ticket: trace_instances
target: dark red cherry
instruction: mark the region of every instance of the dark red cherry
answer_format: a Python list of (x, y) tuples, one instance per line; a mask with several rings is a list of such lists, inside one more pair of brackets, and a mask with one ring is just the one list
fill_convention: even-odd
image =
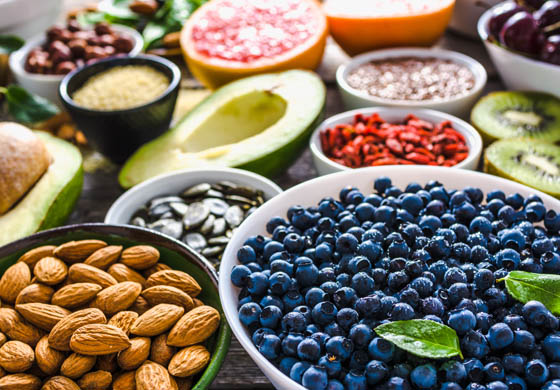
[(517, 51), (533, 55), (537, 54), (540, 50), (544, 37), (543, 33), (540, 30), (538, 24), (533, 15), (525, 11), (521, 11), (509, 18), (500, 31), (500, 42), (507, 47)]

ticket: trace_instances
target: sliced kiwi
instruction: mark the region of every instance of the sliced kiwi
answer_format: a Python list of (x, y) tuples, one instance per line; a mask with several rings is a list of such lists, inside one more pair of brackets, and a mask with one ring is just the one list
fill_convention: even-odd
[(504, 139), (494, 143), (486, 149), (484, 161), (484, 170), (489, 173), (507, 178), (514, 181), (521, 183), (542, 191), (556, 197), (560, 198), (560, 147), (544, 142), (527, 139)]
[(488, 95), (480, 100), (473, 109), (471, 115), (471, 122), (480, 132), (486, 143), (498, 139), (520, 137), (543, 141), (554, 142), (560, 140), (560, 99), (548, 94), (535, 92), (496, 92)]

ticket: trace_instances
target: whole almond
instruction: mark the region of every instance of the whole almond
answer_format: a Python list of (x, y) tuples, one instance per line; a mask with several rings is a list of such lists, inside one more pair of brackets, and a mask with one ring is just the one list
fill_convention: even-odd
[(191, 297), (195, 297), (201, 292), (201, 287), (192, 276), (184, 272), (176, 270), (163, 270), (150, 275), (146, 283), (146, 288), (148, 288), (159, 285), (166, 285), (175, 287), (185, 292)]
[(119, 368), (118, 364), (117, 363), (117, 353), (114, 353), (110, 354), (98, 356), (96, 365), (96, 369), (110, 372), (116, 372)]
[(48, 337), (49, 344), (52, 348), (63, 351), (70, 351), (70, 340), (75, 331), (85, 325), (92, 324), (106, 324), (106, 318), (101, 310), (94, 308), (89, 308), (87, 309), (80, 310), (71, 314), (57, 323), (51, 331)]
[(71, 309), (82, 306), (93, 300), (96, 296), (98, 292), (102, 290), (102, 288), (99, 284), (91, 283), (73, 283), (63, 287), (54, 293), (52, 297), (52, 304)]
[(29, 266), (24, 262), (20, 262), (11, 266), (5, 271), (0, 280), (0, 298), (4, 304), (4, 302), (11, 304), (13, 304), (21, 291), (31, 283), (31, 272)]
[(74, 263), (79, 262), (84, 260), (93, 253), (99, 249), (107, 246), (107, 244), (100, 240), (82, 240), (78, 241), (73, 241), (65, 243), (59, 246), (54, 250), (53, 254), (57, 257), (68, 263)]
[(146, 280), (141, 274), (127, 266), (121, 263), (115, 263), (109, 267), (108, 272), (113, 277), (119, 282), (132, 281), (140, 283), (144, 288)]
[(144, 314), (147, 311), (151, 308), (150, 304), (147, 301), (147, 300), (140, 295), (141, 296), (138, 296), (136, 300), (129, 310), (135, 312), (140, 315)]
[(146, 289), (142, 291), (142, 295), (150, 304), (154, 306), (161, 303), (173, 304), (184, 307), (186, 312), (192, 309), (194, 305), (192, 298), (187, 293), (172, 286), (162, 285), (158, 285)]
[(155, 265), (158, 261), (160, 256), (159, 251), (155, 248), (151, 246), (143, 245), (139, 245), (137, 246), (129, 247), (122, 252), (120, 261), (124, 264), (134, 269), (139, 270), (144, 270), (149, 268)]
[(179, 306), (168, 304), (160, 304), (150, 309), (140, 316), (131, 327), (131, 333), (140, 336), (156, 336), (170, 329), (184, 313), (184, 309)]
[(31, 303), (50, 303), (52, 297), (54, 293), (54, 289), (44, 284), (38, 283), (33, 283), (24, 288), (18, 295), (15, 302), (16, 305), (20, 304)]
[(142, 285), (135, 282), (122, 282), (106, 288), (98, 293), (96, 298), (92, 303), (92, 307), (96, 307), (103, 311), (106, 315), (111, 315), (117, 312), (128, 309), (135, 301), (142, 291)]
[(100, 371), (91, 372), (84, 375), (78, 382), (78, 384), (81, 390), (103, 390), (108, 389), (111, 384), (112, 380), (112, 374), (109, 372), (100, 370)]
[(19, 374), (14, 374), (5, 376), (0, 379), (0, 390), (39, 390), (41, 387), (41, 379), (35, 376), (30, 374), (21, 373)]
[(200, 306), (186, 313), (182, 318), (178, 320), (169, 333), (167, 343), (172, 346), (183, 347), (200, 343), (204, 341), (216, 331), (220, 323), (220, 314), (215, 308), (208, 306)]
[(117, 376), (112, 385), (112, 390), (136, 390), (135, 371), (127, 371), (129, 372), (124, 372)]
[(40, 390), (81, 390), (79, 386), (72, 380), (66, 377), (62, 376), (54, 376), (49, 379), (43, 386)]
[(53, 256), (53, 252), (56, 247), (51, 245), (44, 245), (46, 246), (41, 246), (33, 249), (27, 252), (20, 257), (16, 262), (23, 262), (27, 264), (32, 269), (37, 262), (44, 257)]
[(109, 245), (103, 248), (99, 249), (90, 255), (84, 262), (86, 264), (105, 270), (111, 265), (117, 261), (122, 251), (122, 246)]
[(153, 362), (147, 362), (137, 369), (135, 377), (137, 390), (152, 390), (156, 389), (161, 390), (174, 390), (169, 373), (165, 367)]
[(78, 379), (93, 368), (96, 363), (96, 356), (88, 356), (75, 353), (72, 353), (64, 360), (61, 366), (60, 370), (61, 374), (67, 377), (74, 379)]
[(66, 264), (61, 260), (57, 258), (53, 257), (45, 257), (37, 262), (33, 270), (34, 274), (38, 281), (48, 285), (56, 285), (64, 281), (68, 274), (68, 268)]
[(104, 355), (124, 350), (131, 345), (130, 341), (126, 334), (119, 328), (115, 326), (103, 324), (89, 324), (81, 327), (76, 330), (72, 336), (70, 342), (70, 348), (75, 352), (86, 355)]
[(70, 266), (68, 274), (70, 280), (74, 283), (94, 283), (106, 288), (117, 283), (116, 279), (106, 272), (98, 268), (85, 264), (81, 263), (77, 263)]
[(184, 348), (174, 355), (169, 364), (169, 372), (173, 375), (179, 377), (188, 377), (196, 374), (206, 367), (210, 359), (210, 354), (204, 346), (200, 345), (195, 345)]
[(168, 334), (164, 333), (156, 337), (152, 340), (151, 349), (149, 358), (150, 360), (167, 367), (169, 362), (173, 356), (177, 352), (177, 348), (167, 345), (167, 338)]
[(19, 320), (23, 320), (21, 316), (12, 308), (2, 307), (0, 310), (0, 330), (6, 334), (10, 329), (14, 327), (15, 323)]
[(25, 303), (27, 304), (16, 305), (16, 309), (28, 322), (44, 330), (49, 331), (62, 319), (71, 314), (70, 311), (59, 306), (41, 303)]
[(9, 339), (21, 341), (34, 347), (43, 335), (43, 333), (36, 327), (28, 323), (18, 312), (11, 308), (0, 308), (0, 331), (4, 332)]
[(28, 345), (20, 341), (9, 341), (0, 347), (0, 366), (8, 372), (15, 373), (23, 372), (31, 368), (35, 359), (35, 355), (33, 349)]
[(147, 278), (152, 274), (160, 271), (167, 270), (171, 270), (172, 268), (166, 264), (164, 263), (159, 262), (152, 267), (151, 267), (143, 271), (142, 275), (146, 278)]
[(117, 313), (112, 317), (108, 320), (108, 325), (112, 325), (117, 327), (124, 331), (127, 336), (130, 334), (130, 329), (132, 325), (136, 320), (139, 316), (138, 313), (131, 311), (122, 311)]
[(151, 343), (151, 339), (147, 337), (138, 337), (130, 339), (131, 345), (126, 349), (118, 353), (117, 357), (117, 361), (120, 367), (125, 370), (132, 370), (137, 368), (148, 359), (150, 352)]
[(65, 359), (65, 354), (61, 352), (51, 348), (48, 343), (48, 336), (43, 336), (37, 344), (35, 348), (35, 358), (38, 366), (45, 374), (50, 375), (54, 375), (59, 371), (62, 364)]

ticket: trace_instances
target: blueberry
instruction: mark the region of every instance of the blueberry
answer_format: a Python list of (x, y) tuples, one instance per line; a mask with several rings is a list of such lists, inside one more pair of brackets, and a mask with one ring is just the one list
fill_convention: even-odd
[(554, 247), (552, 242), (553, 241), (546, 237), (542, 237), (534, 240), (531, 246), (531, 248), (534, 254), (538, 256), (543, 254), (554, 250)]
[(465, 356), (481, 359), (486, 356), (490, 352), (490, 348), (486, 339), (481, 333), (477, 331), (471, 330), (461, 339), (461, 348)]
[(351, 370), (344, 378), (343, 382), (345, 386), (346, 390), (367, 390), (367, 383), (365, 375), (361, 372), (356, 370)]
[(341, 253), (353, 253), (357, 248), (359, 243), (357, 238), (353, 235), (348, 233), (343, 233), (337, 238), (336, 243), (336, 249)]
[(479, 290), (484, 291), (491, 287), (493, 285), (494, 281), (494, 277), (493, 272), (487, 269), (482, 269), (477, 272), (474, 277), (474, 281), (475, 287)]
[(393, 272), (388, 275), (387, 283), (389, 288), (390, 288), (394, 291), (397, 291), (404, 287), (409, 281), (409, 278), (405, 271), (399, 271), (397, 272)]
[(315, 307), (315, 305), (327, 299), (325, 299), (327, 295), (322, 289), (317, 287), (313, 287), (308, 290), (305, 295), (305, 303), (310, 307)]
[(512, 372), (519, 375), (523, 374), (525, 367), (526, 362), (526, 358), (519, 354), (509, 354), (503, 357), (503, 364), (506, 372)]
[(337, 307), (343, 308), (344, 307), (353, 306), (356, 301), (357, 301), (358, 297), (355, 290), (351, 287), (342, 287), (337, 289), (333, 295), (333, 300)]
[(523, 316), (528, 324), (535, 326), (542, 326), (545, 322), (550, 313), (546, 307), (540, 302), (536, 301), (528, 301), (523, 307), (523, 312), (522, 310)]
[(352, 277), (351, 286), (356, 292), (360, 296), (365, 296), (369, 294), (373, 291), (375, 285), (374, 281), (367, 273), (363, 272), (359, 272)]
[(411, 288), (407, 288), (403, 290), (402, 290), (400, 294), (399, 295), (400, 301), (401, 303), (405, 303), (409, 305), (415, 310), (418, 306), (420, 301), (420, 297), (419, 293), (415, 290)]
[(545, 206), (540, 202), (531, 202), (526, 205), (524, 209), (526, 217), (530, 222), (539, 222), (543, 220), (545, 216), (546, 210)]
[(413, 215), (418, 215), (418, 214), (422, 209), (424, 205), (422, 199), (419, 195), (409, 193), (405, 195), (402, 199), (401, 204), (404, 209)]
[[(471, 311), (463, 309), (459, 309), (451, 312), (448, 319), (447, 324), (456, 331), (458, 335), (462, 335), (475, 328), (477, 324), (476, 316)], [(513, 338), (513, 332), (512, 334), (512, 340)]]
[(293, 365), (298, 362), (298, 360), (292, 357), (284, 357), (280, 362), (278, 366), (278, 367), (282, 373), (288, 376), (289, 376), (291, 370)]
[(264, 308), (268, 306), (275, 306), (282, 310), (284, 309), (284, 305), (281, 299), (276, 296), (268, 295), (263, 297), (259, 303), (259, 305), (263, 308)]
[(390, 315), (391, 320), (394, 321), (410, 320), (415, 317), (415, 313), (413, 308), (409, 304), (405, 303), (398, 303), (393, 306)]
[(500, 242), (504, 247), (513, 249), (519, 251), (525, 247), (526, 241), (525, 235), (517, 229), (508, 229), (502, 230), (499, 234)]
[(301, 257), (296, 260), (296, 266), (295, 277), (298, 283), (302, 286), (312, 286), (315, 282), (319, 276), (319, 272), (318, 268), (314, 265), (312, 260), (305, 257)]
[(247, 280), (251, 273), (251, 270), (247, 267), (243, 265), (237, 265), (235, 266), (234, 266), (231, 272), (231, 280), (234, 285), (238, 287), (243, 287), (247, 285)]
[(260, 318), (260, 322), (263, 327), (274, 329), (278, 327), (282, 318), (282, 312), (279, 307), (273, 306), (268, 306), (261, 310)]
[(304, 314), (297, 312), (290, 312), (283, 316), (281, 321), (282, 329), (285, 331), (291, 331), (300, 333), (304, 331), (306, 327), (307, 323), (306, 319)]
[(442, 369), (445, 373), (445, 377), (446, 381), (459, 383), (466, 379), (467, 375), (466, 369), (463, 363), (456, 361), (450, 361), (442, 365)]
[(513, 348), (519, 352), (523, 352), (534, 349), (535, 344), (535, 339), (532, 333), (528, 331), (524, 330), (515, 330), (514, 333), (514, 337)]
[(327, 372), (325, 368), (321, 366), (310, 366), (304, 373), (302, 377), (302, 382), (303, 386), (310, 390), (325, 390), (327, 386), (328, 381)]
[(319, 343), (314, 339), (310, 337), (307, 337), (300, 342), (297, 347), (297, 355), (300, 359), (312, 362), (316, 362), (320, 359), (321, 348)]
[(488, 333), (488, 341), (492, 349), (502, 349), (512, 344), (514, 340), (514, 336), (513, 332), (509, 326), (504, 323), (497, 323), (491, 327)]
[(290, 378), (296, 382), (301, 384), (302, 382), (302, 377), (306, 370), (311, 366), (309, 362), (301, 361), (299, 361), (293, 365), (291, 370), (290, 371)]
[(383, 388), (387, 390), (411, 390), (411, 388), (410, 384), (407, 379), (399, 377), (391, 377), (385, 384)]
[(372, 317), (376, 314), (380, 312), (381, 308), (381, 303), (380, 298), (376, 295), (372, 295), (360, 298), (355, 301), (354, 307), (362, 317)]
[(360, 347), (367, 347), (369, 343), (373, 337), (373, 332), (371, 328), (366, 325), (362, 324), (356, 324), (351, 327), (349, 333), (349, 337), (353, 342), (355, 346)]
[(304, 338), (301, 333), (295, 333), (289, 332), (284, 338), (281, 345), (283, 353), (288, 356), (297, 357), (297, 348), (300, 343)]
[(371, 360), (366, 366), (365, 371), (366, 379), (368, 385), (373, 386), (379, 383), (384, 380), (387, 376), (389, 372), (389, 368), (384, 362), (376, 360)]
[(392, 360), (395, 349), (394, 345), (390, 342), (379, 337), (375, 337), (368, 345), (368, 353), (371, 359), (382, 361), (386, 363)]
[(422, 216), (418, 224), (424, 233), (430, 236), (434, 234), (437, 229), (441, 228), (443, 225), (440, 219), (435, 216), (429, 215), (425, 216)]
[(267, 276), (261, 272), (252, 272), (247, 279), (247, 288), (250, 293), (256, 295), (264, 295), (267, 291), (269, 283)]
[(429, 297), (422, 300), (421, 307), (422, 312), (427, 315), (434, 315), (441, 318), (444, 314), (445, 308), (443, 304), (439, 298), (433, 297)]
[(546, 252), (540, 256), (540, 261), (543, 266), (544, 271), (547, 273), (551, 273), (556, 274), (560, 273), (560, 254), (549, 251), (551, 252)]
[(293, 264), (292, 264), (285, 260), (279, 259), (275, 260), (270, 263), (270, 269), (271, 273), (282, 272), (283, 272), (289, 275), (289, 276), (293, 276)]
[(282, 303), (283, 301), (285, 311), (289, 311), (296, 307), (301, 305), (304, 304), (304, 299), (302, 295), (296, 290), (289, 290), (282, 298)]
[(448, 287), (455, 283), (466, 283), (467, 281), (467, 277), (464, 271), (461, 269), (457, 267), (452, 267), (447, 270), (444, 275), (444, 285)]
[(239, 318), (242, 323), (246, 326), (250, 326), (250, 325), (258, 323), (261, 312), (261, 307), (256, 303), (250, 302), (241, 306), (239, 310)]
[(238, 250), (237, 255), (237, 257), (240, 263), (245, 264), (250, 263), (256, 261), (256, 255), (255, 251), (253, 247), (249, 245), (244, 245)]
[(379, 193), (384, 193), (387, 188), (391, 187), (392, 183), (391, 179), (389, 177), (381, 176), (383, 177), (376, 178), (374, 182), (374, 189)]
[(550, 334), (542, 341), (543, 350), (548, 360), (549, 361), (560, 362), (560, 334)]
[(546, 212), (544, 219), (544, 224), (547, 229), (550, 233), (558, 233), (560, 230), (560, 214), (559, 214), (555, 211), (551, 209)]
[(330, 379), (325, 390), (345, 390), (345, 388), (343, 384), (339, 381), (335, 379)]
[(437, 382), (437, 371), (431, 364), (427, 364), (416, 367), (410, 374), (411, 381), (413, 385), (420, 389), (430, 389), (436, 386)]
[(513, 375), (509, 375), (507, 376), (506, 377), (506, 384), (509, 388), (509, 390), (527, 390), (527, 385), (525, 381), (525, 380), (518, 376)]
[(548, 379), (549, 373), (548, 367), (546, 365), (542, 360), (532, 360), (527, 363), (525, 370), (525, 378), (528, 384), (534, 386), (542, 385)]
[(443, 382), (441, 386), (441, 390), (463, 390), (463, 389), (458, 383), (454, 382)]
[(428, 215), (433, 215), (439, 217), (444, 213), (445, 209), (445, 205), (441, 200), (435, 199), (431, 201), (425, 206), (425, 213)]
[(510, 388), (504, 382), (500, 381), (492, 381), (486, 385), (487, 390), (507, 390)]
[(350, 308), (344, 308), (337, 312), (336, 318), (337, 322), (340, 326), (340, 327), (346, 331), (350, 330), (351, 327), (358, 322), (359, 318), (358, 313), (354, 310)]
[(501, 380), (505, 378), (505, 375), (503, 366), (498, 362), (490, 362), (484, 366), (484, 374), (488, 381), (492, 381)]
[(560, 379), (560, 363), (553, 362), (548, 364), (550, 365), (548, 366), (549, 370), (549, 379)]
[(522, 329), (523, 330), (527, 330), (527, 325), (522, 316), (512, 314), (507, 316), (504, 319), (504, 323), (506, 323), (513, 331)]
[(498, 252), (495, 257), (496, 261), (498, 267), (502, 267), (510, 270), (517, 269), (521, 261), (519, 253), (516, 250), (508, 248), (509, 249), (504, 249)]
[(354, 344), (351, 340), (341, 336), (334, 336), (326, 341), (325, 348), (328, 354), (333, 355), (337, 357), (342, 361), (344, 361), (349, 358), (354, 348)]
[(280, 356), (281, 346), (281, 341), (279, 337), (274, 334), (265, 334), (260, 341), (258, 347), (259, 352), (266, 358), (270, 360), (275, 360)]

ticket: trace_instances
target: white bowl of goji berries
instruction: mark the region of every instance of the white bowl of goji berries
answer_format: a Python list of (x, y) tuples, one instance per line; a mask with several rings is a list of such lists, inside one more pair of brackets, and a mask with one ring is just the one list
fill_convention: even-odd
[(345, 170), (370, 166), (405, 165), (431, 165), (474, 170), (478, 168), (483, 146), (482, 140), (478, 132), (468, 123), (454, 116), (437, 111), (424, 109), (412, 109), (389, 107), (372, 107), (348, 111), (328, 118), (315, 130), (310, 139), (310, 144), (314, 165), (319, 175), (324, 175)]

